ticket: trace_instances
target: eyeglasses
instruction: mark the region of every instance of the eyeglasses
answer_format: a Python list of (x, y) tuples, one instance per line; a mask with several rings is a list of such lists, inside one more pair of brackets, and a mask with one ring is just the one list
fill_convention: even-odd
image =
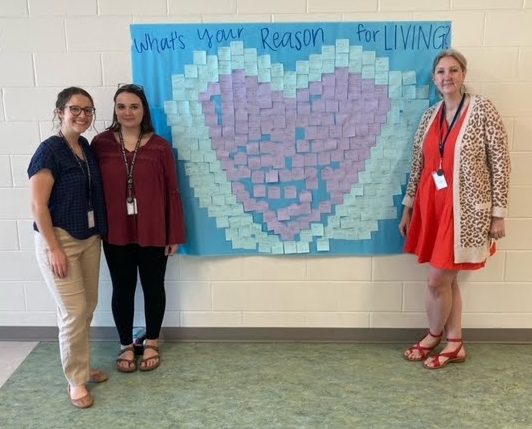
[(118, 89), (120, 89), (128, 91), (132, 90), (133, 91), (143, 92), (144, 90), (143, 86), (142, 85), (134, 84), (119, 83), (118, 85)]
[(96, 109), (93, 107), (87, 107), (83, 108), (79, 106), (75, 105), (69, 105), (67, 106), (71, 114), (75, 116), (79, 116), (83, 110), (85, 116), (93, 116), (95, 112)]

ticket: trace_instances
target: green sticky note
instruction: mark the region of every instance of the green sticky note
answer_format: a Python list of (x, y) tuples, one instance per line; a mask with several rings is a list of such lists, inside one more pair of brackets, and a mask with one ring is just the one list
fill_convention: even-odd
[(337, 39), (336, 42), (336, 52), (343, 53), (349, 53), (350, 43), (349, 44), (349, 39)]
[(324, 235), (324, 225), (321, 223), (312, 223), (311, 226), (312, 235), (315, 236), (320, 237)]
[(310, 247), (309, 243), (305, 242), (297, 242), (297, 253), (299, 254), (306, 253), (310, 253)]
[(322, 238), (324, 239), (319, 239), (316, 241), (317, 247), (317, 251), (329, 251), (330, 249), (329, 243), (329, 239), (328, 239)]
[(415, 85), (416, 83), (416, 76), (415, 71), (406, 71), (404, 72), (403, 73), (403, 85)]
[(297, 243), (294, 241), (285, 241), (284, 244), (284, 253), (287, 254), (293, 254), (297, 253)]
[(231, 54), (234, 55), (244, 55), (244, 46), (242, 41), (232, 41), (234, 42), (230, 42), (230, 46)]
[(376, 60), (376, 55), (374, 51), (364, 51), (362, 54), (362, 64), (365, 65), (374, 65)]
[(186, 78), (194, 78), (198, 77), (198, 70), (197, 65), (193, 64), (185, 64), (184, 70), (185, 72), (184, 74)]
[(193, 60), (194, 64), (206, 64), (207, 60), (206, 52), (204, 51), (193, 51)]
[(335, 61), (336, 67), (348, 67), (349, 63), (349, 57), (348, 53), (337, 53), (336, 56)]
[(363, 65), (362, 68), (362, 79), (373, 79), (375, 76), (375, 69), (374, 65)]

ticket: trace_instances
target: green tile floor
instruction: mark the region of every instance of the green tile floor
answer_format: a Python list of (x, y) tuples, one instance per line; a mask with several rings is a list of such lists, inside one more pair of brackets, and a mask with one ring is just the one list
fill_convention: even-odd
[(92, 409), (79, 410), (70, 405), (66, 392), (66, 383), (61, 370), (57, 343), (40, 343), (0, 390), (0, 428), (236, 428), (532, 428), (532, 345), (468, 344), (469, 360), (463, 364), (452, 364), (443, 370), (432, 371), (424, 369), (420, 363), (408, 363), (400, 357), (405, 345), (387, 344), (233, 343), (187, 343), (167, 342), (162, 345), (162, 362), (160, 368), (150, 373), (121, 374), (112, 369), (118, 345), (110, 342), (94, 342), (93, 347), (94, 365), (110, 372), (111, 378), (105, 383), (91, 387), (96, 402)]

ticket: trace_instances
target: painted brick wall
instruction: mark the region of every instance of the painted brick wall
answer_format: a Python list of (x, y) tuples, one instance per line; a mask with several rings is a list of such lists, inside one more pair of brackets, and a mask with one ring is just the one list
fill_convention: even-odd
[[(81, 2), (64, 0), (0, 0), (0, 326), (47, 326), (55, 324), (55, 308), (34, 261), (29, 196), (25, 171), (30, 157), (40, 141), (52, 133), (52, 108), (59, 90), (68, 85), (82, 85), (94, 96), (98, 113), (97, 129), (103, 130), (111, 117), (112, 97), (117, 83), (131, 81), (131, 62), (129, 52), (129, 24), (143, 22), (252, 22), (406, 20), (452, 20), (455, 46), (464, 52), (469, 61), (468, 84), (473, 90), (491, 98), (503, 115), (510, 137), (513, 164), (510, 215), (507, 221), (508, 237), (500, 243), (500, 250), (483, 271), (463, 275), (461, 279), (465, 300), (464, 327), (532, 328), (532, 98), (532, 0), (312, 0), (194, 0), (85, 0)], [(172, 257), (167, 277), (168, 304), (165, 325), (195, 327), (424, 327), (423, 295), (425, 268), (417, 265), (413, 257), (402, 255), (381, 257), (295, 258), (256, 257), (224, 258)], [(112, 326), (109, 274), (103, 262), (99, 305), (93, 323), (99, 326)]]

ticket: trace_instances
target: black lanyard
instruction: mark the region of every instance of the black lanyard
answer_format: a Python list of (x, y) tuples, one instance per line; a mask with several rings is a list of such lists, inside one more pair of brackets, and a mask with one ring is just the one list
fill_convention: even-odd
[(443, 123), (445, 119), (445, 102), (443, 105), (442, 114), (440, 120), (440, 128), (439, 132), (440, 136), (439, 145), (440, 160), (443, 158), (445, 145), (448, 137), (456, 121), (460, 115), (460, 112), (463, 106), (465, 99), (466, 94), (464, 93), (450, 125), (442, 141), (442, 133)]
[(82, 154), (83, 160), (86, 166), (86, 172), (82, 165), (79, 158), (75, 152), (62, 132), (63, 131), (59, 131), (59, 135), (67, 145), (73, 155), (83, 174), (83, 178), (87, 177), (88, 189), (88, 202), (89, 210), (92, 210), (92, 206), (91, 173), (89, 163), (84, 151), (84, 149), (82, 145), (78, 143), (80, 147)]
[(133, 175), (136, 158), (140, 145), (143, 135), (142, 131), (140, 134), (137, 141), (132, 159), (131, 166), (129, 165), (126, 154), (125, 149), (125, 145), (123, 137), (121, 130), (119, 130), (118, 133), (122, 152), (127, 174), (127, 203), (133, 203), (134, 189), (134, 177)]

